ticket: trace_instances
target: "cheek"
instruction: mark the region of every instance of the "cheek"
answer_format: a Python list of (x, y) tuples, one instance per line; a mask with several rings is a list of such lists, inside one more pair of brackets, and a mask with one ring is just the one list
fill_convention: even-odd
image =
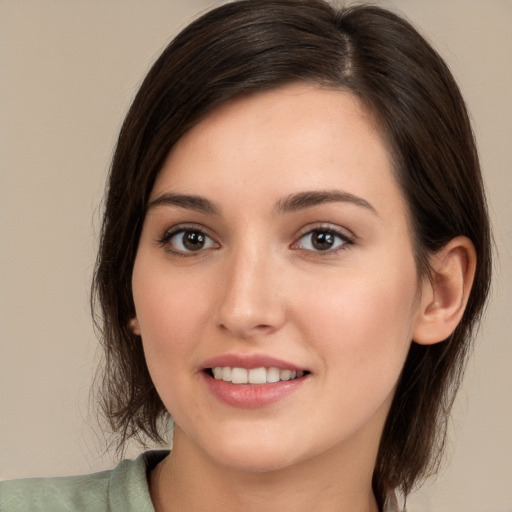
[(194, 333), (199, 329), (202, 322), (201, 318), (207, 318), (203, 300), (198, 301), (198, 289), (189, 279), (185, 280), (183, 275), (179, 276), (169, 275), (168, 269), (159, 269), (158, 263), (153, 261), (147, 265), (143, 254), (137, 257), (133, 272), (132, 285), (136, 314), (140, 328), (147, 363), (151, 374), (154, 380), (158, 379), (159, 375), (175, 363), (182, 366), (189, 360), (185, 356), (193, 350)]
[[(162, 271), (153, 260), (151, 265), (147, 265), (142, 257), (137, 258), (133, 273), (132, 286), (137, 318), (140, 326), (142, 342), (147, 366), (153, 382), (166, 408), (175, 419), (181, 417), (184, 411), (201, 411), (194, 394), (189, 388), (191, 382), (183, 376), (192, 374), (197, 370), (194, 366), (196, 345), (199, 330), (203, 320), (207, 315), (202, 306), (203, 302), (198, 300), (198, 290), (189, 280), (185, 283), (182, 276), (170, 276), (168, 270)], [(175, 393), (178, 388), (182, 393)]]
[(330, 391), (318, 397), (320, 407), (330, 411), (330, 423), (333, 437), (349, 436), (371, 422), (371, 418), (380, 418), (377, 423), (385, 419), (410, 346), (414, 318), (413, 307), (416, 289), (409, 284), (406, 290), (396, 282), (390, 287), (388, 282), (368, 279), (353, 281), (347, 279), (342, 286), (338, 287), (325, 297), (322, 304), (311, 296), (304, 308), (311, 322), (308, 327), (303, 323), (304, 329), (308, 329), (308, 338), (316, 340), (316, 353), (320, 356), (319, 367), (324, 389)]
[[(192, 326), (190, 320), (202, 314), (203, 295), (205, 290), (202, 284), (203, 276), (190, 272), (173, 272), (171, 267), (164, 257), (156, 257), (141, 250), (137, 256), (134, 267), (132, 278), (132, 288), (136, 314), (142, 329), (150, 330), (156, 333), (180, 335), (183, 329)], [(202, 300), (197, 300), (200, 294)], [(171, 325), (173, 330), (168, 330)]]
[(359, 381), (361, 386), (369, 387), (372, 382), (388, 386), (393, 385), (400, 373), (411, 342), (416, 316), (416, 308), (418, 288), (416, 268), (413, 259), (405, 259), (400, 265), (386, 266), (385, 260), (381, 260), (381, 265), (373, 267), (369, 265), (360, 271), (356, 269), (347, 270), (341, 277), (331, 279), (301, 295), (304, 301), (300, 309), (307, 314), (302, 317), (303, 327), (308, 330), (310, 337), (317, 340), (318, 353), (322, 355), (323, 363), (326, 367), (335, 367), (339, 375), (350, 376), (351, 381)]

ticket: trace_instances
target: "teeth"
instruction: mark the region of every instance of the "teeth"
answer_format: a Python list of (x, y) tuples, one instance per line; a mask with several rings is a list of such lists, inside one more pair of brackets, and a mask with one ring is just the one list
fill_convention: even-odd
[(237, 384), (247, 384), (248, 380), (248, 370), (243, 368), (232, 368), (231, 371), (231, 382)]
[(229, 382), (231, 381), (231, 374), (232, 372), (230, 367), (223, 367), (225, 368), (221, 368), (222, 372), (222, 380)]
[(285, 369), (281, 370), (275, 367), (265, 368), (264, 367), (249, 369), (234, 367), (213, 367), (212, 371), (214, 378), (220, 380), (237, 384), (259, 384), (272, 383), (291, 380), (302, 377), (305, 371), (297, 371)]
[(281, 370), (280, 373), (280, 380), (285, 380), (283, 381), (290, 380), (291, 378), (292, 370)]
[(279, 369), (270, 367), (267, 371), (267, 382), (278, 382), (280, 379), (280, 373)]
[(248, 382), (251, 384), (262, 384), (266, 383), (267, 379), (266, 371), (265, 368), (257, 368), (253, 369), (248, 370)]

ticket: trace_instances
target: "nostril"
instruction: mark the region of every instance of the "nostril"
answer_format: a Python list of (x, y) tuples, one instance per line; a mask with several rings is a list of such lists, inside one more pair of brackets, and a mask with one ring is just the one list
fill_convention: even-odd
[(225, 332), (229, 332), (241, 339), (247, 339), (259, 336), (270, 334), (277, 330), (279, 327), (276, 322), (275, 326), (271, 324), (253, 324), (249, 321), (245, 321), (245, 319), (233, 319), (230, 321), (218, 323), (220, 329)]

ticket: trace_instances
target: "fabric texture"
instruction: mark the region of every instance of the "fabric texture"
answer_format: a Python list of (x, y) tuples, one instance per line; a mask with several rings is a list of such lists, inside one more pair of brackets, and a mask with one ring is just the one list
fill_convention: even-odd
[[(115, 469), (81, 476), (41, 478), (31, 478), (0, 482), (0, 512), (154, 512), (148, 486), (148, 473), (170, 452), (162, 451), (147, 451), (133, 460), (123, 460)], [(400, 512), (395, 498), (392, 494), (386, 501), (383, 512)]]
[(0, 512), (155, 512), (150, 498), (147, 475), (169, 452), (165, 451), (148, 451), (133, 460), (123, 460), (115, 469), (87, 475), (78, 476), (43, 478), (31, 478), (0, 482)]

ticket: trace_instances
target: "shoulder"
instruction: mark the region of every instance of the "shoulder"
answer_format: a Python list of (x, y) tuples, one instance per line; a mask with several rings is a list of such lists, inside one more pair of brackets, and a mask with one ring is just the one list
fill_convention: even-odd
[(75, 511), (86, 512), (127, 512), (131, 511), (154, 512), (152, 505), (147, 482), (147, 474), (156, 464), (166, 456), (168, 452), (147, 452), (133, 460), (124, 460), (115, 469), (87, 475), (46, 478), (31, 478), (0, 482), (0, 512), (19, 512), (29, 510), (35, 512), (71, 512)]
[(0, 482), (0, 512), (13, 512), (27, 510), (29, 505), (31, 511), (47, 511), (52, 510), (56, 512), (64, 511), (87, 510), (93, 505), (97, 510), (108, 510), (107, 506), (100, 509), (99, 505), (105, 503), (105, 498), (108, 493), (108, 484), (112, 471), (105, 472), (88, 475), (67, 477), (43, 478), (31, 478)]

